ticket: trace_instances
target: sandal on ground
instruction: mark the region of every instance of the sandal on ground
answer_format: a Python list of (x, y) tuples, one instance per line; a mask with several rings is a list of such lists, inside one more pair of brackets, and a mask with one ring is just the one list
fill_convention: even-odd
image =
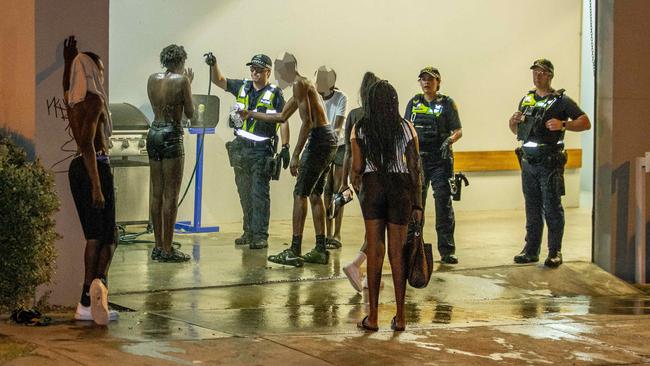
[(338, 240), (334, 238), (327, 238), (326, 241), (326, 248), (329, 249), (339, 249), (342, 247), (342, 243)]
[(52, 320), (50, 317), (44, 316), (37, 310), (33, 309), (25, 309), (21, 307), (18, 309), (13, 311), (10, 317), (11, 320), (18, 324), (23, 324), (29, 326), (46, 326), (51, 324)]
[(357, 328), (363, 329), (366, 331), (376, 332), (380, 328), (376, 327), (370, 327), (367, 323), (368, 316), (365, 316), (361, 322), (357, 323)]
[(391, 329), (394, 331), (404, 331), (406, 326), (398, 327), (396, 321), (396, 317), (393, 317), (391, 321)]

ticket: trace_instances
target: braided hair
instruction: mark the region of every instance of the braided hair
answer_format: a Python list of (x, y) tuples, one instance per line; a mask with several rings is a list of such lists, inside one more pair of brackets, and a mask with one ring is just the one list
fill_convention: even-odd
[(366, 161), (372, 164), (380, 174), (398, 170), (397, 156), (398, 146), (404, 146), (406, 139), (402, 125), (403, 120), (398, 111), (398, 98), (397, 93), (393, 86), (386, 80), (380, 80), (367, 88), (367, 101), (364, 105), (364, 117), (355, 125), (357, 136), (361, 131), (364, 137), (360, 145), (362, 153)]

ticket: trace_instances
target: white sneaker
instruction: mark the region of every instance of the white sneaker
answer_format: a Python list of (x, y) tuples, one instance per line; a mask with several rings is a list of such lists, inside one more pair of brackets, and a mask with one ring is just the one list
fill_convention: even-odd
[[(364, 277), (363, 282), (363, 289), (368, 289), (368, 281), (367, 277)], [(384, 283), (383, 279), (381, 279), (380, 284), (380, 289), (383, 288), (384, 288)]]
[[(86, 307), (79, 303), (78, 303), (74, 317), (75, 320), (86, 321), (92, 321), (93, 319), (91, 312), (91, 306)], [(119, 312), (113, 310), (109, 310), (109, 320), (112, 321), (119, 319)]]
[(108, 291), (106, 287), (103, 282), (99, 279), (94, 279), (91, 284), (89, 294), (91, 301), (91, 312), (93, 320), (99, 325), (106, 325), (110, 321), (109, 316), (108, 301), (107, 299), (108, 295)]
[(353, 288), (358, 292), (362, 292), (363, 289), (361, 281), (361, 277), (360, 268), (355, 265), (353, 262), (343, 267), (343, 271)]

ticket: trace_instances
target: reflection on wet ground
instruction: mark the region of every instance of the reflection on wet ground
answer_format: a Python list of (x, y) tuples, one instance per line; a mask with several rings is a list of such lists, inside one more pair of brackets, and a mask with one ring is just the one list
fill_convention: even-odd
[[(356, 254), (356, 244), (349, 244), (340, 251), (334, 251), (329, 265), (308, 265), (303, 268), (289, 268), (266, 263), (266, 255), (284, 247), (280, 240), (272, 238), (270, 251), (235, 247), (232, 242), (238, 233), (222, 226), (223, 233), (205, 236), (177, 237), (195, 260), (182, 264), (156, 263), (148, 259), (150, 245), (120, 246), (111, 271), (111, 303), (122, 312), (119, 320), (105, 329), (83, 322), (69, 321), (71, 314), (60, 314), (54, 326), (41, 329), (0, 326), (0, 333), (37, 344), (35, 354), (64, 364), (72, 358), (79, 364), (106, 364), (117, 357), (124, 365), (219, 364), (345, 365), (440, 364), (471, 365), (480, 364), (518, 365), (525, 364), (640, 364), (650, 362), (650, 297), (583, 260), (589, 251), (587, 239), (569, 231), (571, 249), (565, 252), (566, 263), (556, 270), (549, 270), (540, 265), (511, 266), (512, 254), (520, 249), (515, 245), (489, 248), (490, 256), (481, 255), (482, 243), (475, 242), (458, 247), (461, 265), (452, 267), (438, 264), (429, 286), (421, 291), (408, 287), (406, 308), (407, 332), (390, 332), (389, 324), (395, 310), (392, 280), (388, 266), (383, 277), (385, 285), (380, 294), (379, 318), (380, 332), (370, 334), (358, 330), (355, 325), (366, 314), (367, 292), (356, 294), (342, 274), (341, 267)], [(503, 241), (502, 232), (485, 235), (487, 243)], [(343, 238), (357, 238), (346, 243), (358, 241), (360, 233), (349, 227)], [(19, 364), (43, 364), (21, 355)]]

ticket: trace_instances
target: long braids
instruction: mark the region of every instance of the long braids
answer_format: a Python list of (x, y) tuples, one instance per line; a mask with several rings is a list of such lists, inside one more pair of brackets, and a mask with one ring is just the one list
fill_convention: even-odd
[(381, 80), (371, 85), (367, 90), (367, 102), (364, 106), (364, 118), (356, 124), (356, 133), (364, 136), (361, 148), (365, 160), (374, 166), (380, 174), (398, 171), (398, 163), (396, 154), (399, 146), (403, 146), (406, 140), (402, 125), (402, 119), (398, 110), (398, 98), (397, 93), (393, 86), (386, 80)]

